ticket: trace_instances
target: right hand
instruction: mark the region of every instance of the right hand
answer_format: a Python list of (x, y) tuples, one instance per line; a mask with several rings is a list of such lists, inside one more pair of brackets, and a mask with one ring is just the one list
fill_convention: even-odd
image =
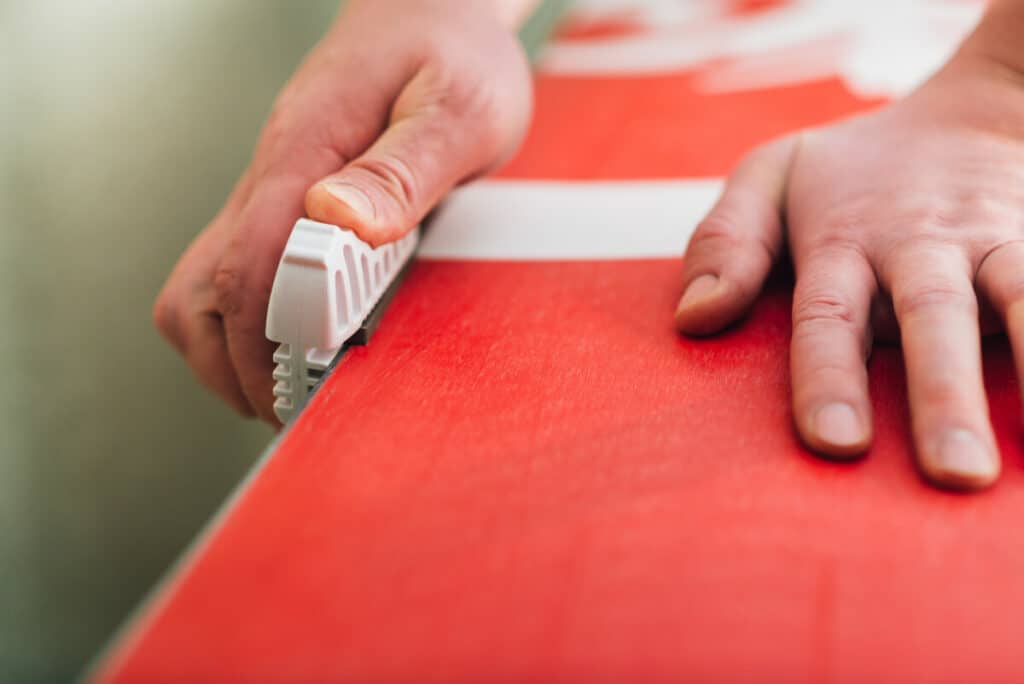
[(183, 356), (200, 381), (244, 415), (255, 415), (277, 425), (272, 408), (273, 344), (263, 336), (268, 302), (279, 258), (295, 221), (302, 216), (352, 229), (361, 239), (375, 246), (403, 237), (454, 186), (489, 171), (513, 155), (526, 131), (531, 109), (531, 81), (526, 57), (511, 27), (499, 17), (494, 0), (434, 0), (412, 3), (395, 0), (353, 0), (279, 95), (250, 163), (219, 214), (192, 243), (175, 267), (153, 307), (156, 327)]
[(1000, 454), (990, 419), (982, 370), (981, 333), (999, 331), (998, 320), (985, 327), (985, 304), (1000, 317), (1014, 347), (1019, 377), (1024, 382), (1024, 137), (1024, 71), (994, 59), (984, 32), (978, 34), (939, 72), (908, 97), (875, 111), (774, 141), (753, 151), (732, 174), (722, 197), (691, 239), (684, 262), (686, 292), (675, 315), (678, 328), (688, 334), (713, 334), (740, 318), (755, 301), (772, 266), (787, 248), (796, 272), (790, 355), (793, 415), (798, 433), (810, 449), (832, 458), (857, 458), (869, 448), (873, 434), (867, 363), (875, 338), (900, 342), (904, 353), (911, 424), (920, 472), (938, 486), (977, 490), (995, 483), (1000, 471)]

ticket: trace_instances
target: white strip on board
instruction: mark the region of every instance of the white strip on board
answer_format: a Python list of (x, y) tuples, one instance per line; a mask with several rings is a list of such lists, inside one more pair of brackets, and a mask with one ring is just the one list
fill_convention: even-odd
[(443, 204), (425, 232), (419, 252), (419, 258), (514, 260), (575, 260), (680, 257), (694, 229), (721, 193), (722, 179), (693, 179), (689, 180), (591, 182), (481, 180), (454, 191)]
[(900, 2), (851, 2), (847, 0), (800, 0), (744, 16), (731, 16), (729, 2), (684, 4), (676, 0), (612, 0), (577, 4), (581, 17), (626, 17), (640, 24), (641, 32), (579, 40), (554, 40), (542, 50), (538, 67), (541, 73), (590, 76), (664, 74), (695, 70), (699, 77), (694, 85), (701, 92), (727, 92), (788, 86), (838, 76), (852, 92), (867, 97), (894, 97), (906, 94), (941, 66), (980, 19), (986, 4), (982, 1), (904, 0)]

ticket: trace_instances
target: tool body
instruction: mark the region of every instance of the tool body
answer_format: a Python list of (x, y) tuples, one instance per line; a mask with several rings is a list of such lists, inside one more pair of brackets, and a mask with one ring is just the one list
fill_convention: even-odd
[(285, 424), (300, 410), (319, 381), (349, 345), (366, 343), (419, 243), (420, 229), (416, 228), (398, 241), (375, 248), (362, 241), (352, 231), (307, 219), (300, 219), (294, 226), (279, 263), (269, 302), (266, 329), (267, 338), (280, 344), (274, 354), (274, 412)]

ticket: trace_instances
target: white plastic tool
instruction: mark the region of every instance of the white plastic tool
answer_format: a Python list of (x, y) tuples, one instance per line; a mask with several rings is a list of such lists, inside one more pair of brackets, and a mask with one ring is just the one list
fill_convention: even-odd
[(282, 422), (287, 422), (303, 404), (344, 344), (355, 335), (413, 254), (419, 239), (419, 228), (415, 229), (397, 242), (374, 248), (363, 242), (351, 231), (307, 219), (300, 219), (294, 226), (281, 258), (270, 297), (265, 336), (280, 344), (273, 357), (277, 365), (274, 371), (274, 412)]

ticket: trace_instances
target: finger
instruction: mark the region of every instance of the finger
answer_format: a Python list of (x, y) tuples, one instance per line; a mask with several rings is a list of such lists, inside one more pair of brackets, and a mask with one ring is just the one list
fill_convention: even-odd
[(271, 424), (278, 424), (273, 408), (273, 353), (275, 345), (264, 337), (267, 307), (278, 261), (293, 225), (302, 214), (302, 196), (310, 180), (302, 175), (283, 174), (264, 177), (239, 215), (231, 239), (218, 265), (213, 280), (231, 362), (244, 394), (258, 416)]
[(885, 274), (883, 283), (890, 291), (900, 328), (907, 373), (913, 432), (920, 466), (924, 474), (935, 483), (951, 487), (974, 489), (988, 486), (998, 477), (1000, 462), (991, 428), (982, 377), (978, 309), (965, 257), (956, 251), (932, 247), (894, 253), (889, 272)]
[(494, 166), (508, 154), (522, 133), (510, 130), (524, 125), (507, 123), (490, 111), (477, 111), (479, 103), (432, 84), (433, 74), (423, 71), (413, 79), (396, 102), (388, 128), (367, 151), (340, 170), (318, 181), (306, 194), (305, 207), (310, 218), (351, 229), (363, 240), (375, 246), (398, 239), (411, 230), (446, 193), (459, 183)]
[(873, 269), (860, 253), (844, 246), (819, 249), (796, 259), (797, 279), (793, 305), (793, 327), (790, 359), (794, 415), (798, 431), (808, 447), (827, 456), (847, 458), (861, 454), (869, 447), (872, 437), (872, 424), (866, 363), (870, 347), (869, 317), (877, 283)]
[(153, 316), (156, 327), (184, 358), (198, 380), (245, 417), (254, 416), (254, 410), (243, 393), (228, 354), (224, 330), (217, 307), (213, 284), (214, 274), (224, 248), (228, 241), (231, 225), (250, 194), (252, 174), (247, 170), (242, 176), (219, 213), (188, 247), (169, 277), (154, 306)]
[[(177, 262), (154, 303), (152, 314), (154, 325), (161, 334), (179, 353), (184, 354), (186, 339), (195, 336), (188, 333), (189, 319), (194, 315), (201, 315), (207, 312), (200, 306), (196, 306), (193, 300), (203, 295), (204, 291), (212, 291), (212, 281), (221, 252), (226, 244), (230, 228), (251, 190), (251, 173), (247, 170), (236, 184), (224, 205), (207, 227), (195, 237)], [(204, 297), (213, 306), (212, 298)]]
[(243, 391), (230, 357), (222, 320), (218, 314), (204, 314), (195, 317), (190, 328), (190, 338), (184, 350), (185, 358), (190, 368), (201, 383), (220, 397), (245, 418), (255, 416), (255, 411)]
[[(263, 129), (250, 168), (253, 183), (227, 227), (228, 239), (210, 280), (221, 317), (230, 360), (246, 398), (259, 417), (274, 425), (280, 424), (273, 412), (273, 344), (265, 338), (265, 324), (269, 297), (280, 256), (294, 223), (304, 215), (303, 198), (312, 183), (342, 166), (343, 162), (365, 151), (382, 132), (391, 103), (386, 94), (395, 91), (409, 76), (408, 60), (402, 58), (360, 64), (357, 52), (336, 51), (332, 39), (315, 49), (279, 97)], [(361, 78), (347, 85), (338, 83), (337, 75), (358, 68)]]
[[(280, 257), (295, 222), (304, 215), (303, 199), (312, 182), (342, 165), (342, 161), (366, 149), (383, 127), (374, 122), (374, 114), (383, 116), (387, 109), (372, 101), (365, 101), (366, 116), (347, 119), (342, 135), (321, 139), (325, 126), (318, 117), (321, 112), (300, 92), (287, 107), (278, 107), (268, 120), (252, 163), (254, 184), (229, 227), (229, 241), (223, 250), (212, 279), (231, 363), (247, 400), (259, 417), (272, 425), (280, 424), (273, 411), (273, 352), (275, 345), (264, 337), (269, 298)], [(347, 111), (333, 103), (334, 111)]]
[(696, 230), (686, 250), (683, 277), (684, 293), (675, 312), (676, 326), (681, 332), (692, 335), (703, 335), (717, 332), (744, 314), (755, 300), (782, 247), (782, 205), (789, 165), (796, 146), (796, 138), (785, 138), (755, 150), (737, 168), (729, 178), (722, 196)]
[(1024, 241), (1013, 241), (1005, 244), (994, 250), (981, 262), (976, 277), (976, 283), (980, 291), (1002, 319), (1012, 347), (1017, 370), (1019, 387), (1024, 394), (1024, 267)]

